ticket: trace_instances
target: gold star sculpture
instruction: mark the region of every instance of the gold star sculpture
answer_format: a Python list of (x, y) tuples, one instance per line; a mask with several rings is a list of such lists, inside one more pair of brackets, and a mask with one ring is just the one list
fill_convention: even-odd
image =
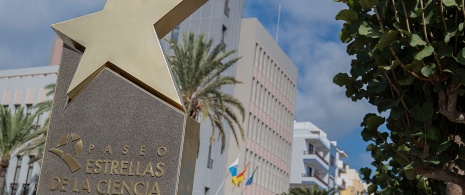
[(108, 67), (117, 72), (146, 90), (179, 109), (184, 111), (181, 101), (160, 44), (159, 39), (165, 35), (204, 4), (208, 0), (107, 0), (103, 10), (98, 12), (52, 25), (52, 27), (65, 44), (83, 53), (81, 60), (66, 95), (71, 99), (75, 98), (97, 75), (104, 67)]

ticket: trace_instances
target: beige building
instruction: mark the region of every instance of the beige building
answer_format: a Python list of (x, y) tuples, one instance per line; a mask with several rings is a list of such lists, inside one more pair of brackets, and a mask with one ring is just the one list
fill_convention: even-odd
[[(236, 65), (236, 78), (244, 83), (235, 86), (234, 94), (244, 105), (247, 116), (244, 124), (245, 136), (245, 141), (240, 144), (241, 148), (230, 146), (227, 155), (227, 162), (233, 162), (240, 154), (240, 161), (238, 171), (242, 171), (246, 163), (251, 161), (241, 188), (234, 187), (228, 178), (221, 194), (235, 194), (258, 195), (278, 194), (289, 190), (289, 179), (292, 149), (292, 138), (296, 90), (297, 68), (256, 18), (250, 18), (241, 20), (241, 27), (238, 54), (242, 58)], [(254, 176), (253, 184), (249, 186), (244, 185), (258, 164), (259, 168)], [(234, 144), (233, 136), (229, 136), (229, 143)]]
[(346, 183), (346, 187), (345, 190), (340, 190), (340, 195), (363, 195), (367, 194), (367, 184), (362, 181), (358, 172), (354, 169), (347, 169), (347, 172), (342, 174), (341, 177), (345, 179)]

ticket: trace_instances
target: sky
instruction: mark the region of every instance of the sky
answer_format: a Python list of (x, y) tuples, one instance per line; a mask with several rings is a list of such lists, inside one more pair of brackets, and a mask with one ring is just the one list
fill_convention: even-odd
[[(295, 121), (310, 121), (328, 133), (329, 139), (338, 141), (338, 146), (349, 154), (349, 158), (345, 159), (351, 167), (358, 169), (369, 165), (372, 156), (364, 150), (367, 144), (360, 136), (361, 129), (360, 124), (365, 114), (371, 112), (375, 112), (375, 108), (363, 101), (353, 102), (345, 96), (345, 89), (333, 84), (332, 79), (338, 72), (348, 72), (350, 68), (350, 61), (352, 57), (347, 55), (345, 45), (340, 42), (338, 35), (342, 23), (334, 19), (339, 10), (344, 9), (346, 5), (328, 0), (245, 0), (244, 17), (257, 17), (267, 29), (272, 36), (276, 37), (279, 3), (282, 1), (282, 8), (278, 42), (285, 52), (296, 65), (298, 69), (297, 92), (295, 114)], [(29, 67), (44, 66), (49, 64), (50, 53), (55, 35), (49, 25), (101, 10), (105, 2), (104, 0), (0, 0), (0, 70)]]

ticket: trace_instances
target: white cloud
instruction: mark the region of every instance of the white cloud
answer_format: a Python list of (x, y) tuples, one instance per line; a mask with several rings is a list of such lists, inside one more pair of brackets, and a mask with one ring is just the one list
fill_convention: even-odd
[[(350, 133), (358, 133), (363, 116), (369, 112), (375, 112), (374, 108), (365, 101), (354, 103), (345, 96), (345, 89), (333, 84), (332, 79), (338, 72), (348, 72), (350, 68), (350, 61), (352, 57), (346, 53), (346, 46), (339, 41), (338, 34), (342, 24), (334, 19), (339, 10), (344, 9), (344, 4), (331, 1), (293, 0), (283, 0), (281, 27), (279, 37), (279, 42), (293, 62), (298, 66), (299, 76), (297, 83), (298, 89), (295, 112), (296, 120), (301, 121), (311, 121), (328, 133), (330, 139), (339, 139)], [(249, 3), (245, 15), (249, 17), (255, 16), (268, 21), (271, 13), (277, 13), (279, 1), (256, 0)], [(265, 24), (272, 34), (275, 34), (276, 22), (272, 21)], [(256, 8), (262, 4), (261, 10)]]
[(54, 34), (50, 27), (51, 24), (59, 22), (90, 13), (101, 10), (104, 4), (105, 0), (36, 0), (32, 1), (28, 0), (0, 0), (0, 26), (2, 26), (0, 33), (0, 52), (0, 69), (8, 69), (15, 68), (47, 65), (50, 55)]

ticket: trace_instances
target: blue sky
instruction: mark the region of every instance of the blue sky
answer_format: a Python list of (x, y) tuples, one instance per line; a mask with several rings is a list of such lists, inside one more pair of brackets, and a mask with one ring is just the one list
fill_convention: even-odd
[[(360, 136), (360, 124), (365, 114), (369, 112), (375, 112), (375, 109), (365, 102), (359, 102), (355, 103), (344, 96), (344, 89), (333, 84), (332, 79), (335, 74), (348, 71), (351, 57), (346, 54), (344, 45), (339, 41), (338, 34), (342, 23), (334, 19), (338, 11), (345, 8), (343, 4), (333, 2), (333, 0), (282, 0), (282, 11), (279, 35), (279, 44), (297, 66), (299, 71), (297, 99), (295, 114), (297, 121), (310, 121), (326, 131), (330, 139), (338, 141), (338, 146), (349, 154), (347, 161), (351, 167), (358, 169), (371, 163), (371, 155), (365, 151), (366, 144)], [(0, 0), (0, 69), (7, 69), (40, 66), (48, 66), (54, 33), (48, 25), (101, 10), (105, 2), (104, 0)], [(274, 37), (276, 33), (279, 0), (245, 0), (245, 6), (244, 17), (257, 17)]]

